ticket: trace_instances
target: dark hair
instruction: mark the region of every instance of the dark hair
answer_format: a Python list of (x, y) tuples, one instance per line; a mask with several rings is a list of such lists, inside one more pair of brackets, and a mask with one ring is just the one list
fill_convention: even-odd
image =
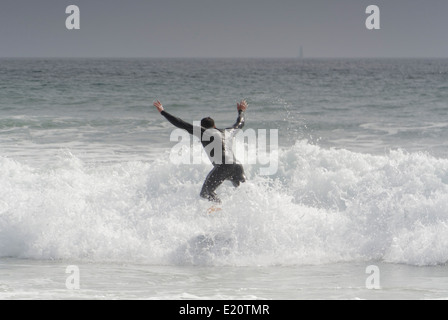
[(201, 122), (201, 126), (207, 129), (213, 128), (215, 127), (215, 123), (213, 119), (209, 117), (202, 119)]

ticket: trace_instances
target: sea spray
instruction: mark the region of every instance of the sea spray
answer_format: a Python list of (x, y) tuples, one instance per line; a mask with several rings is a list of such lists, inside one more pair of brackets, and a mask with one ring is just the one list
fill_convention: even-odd
[[(222, 211), (207, 215), (209, 203), (197, 196), (211, 165), (176, 165), (169, 162), (169, 152), (161, 153), (158, 160), (149, 162), (138, 161), (105, 163), (85, 162), (67, 152), (46, 167), (35, 167), (6, 158), (0, 158), (0, 256), (36, 259), (81, 259), (91, 261), (129, 261), (160, 265), (205, 264), (210, 265), (286, 265), (321, 264), (344, 261), (363, 261), (378, 260), (416, 265), (436, 265), (448, 262), (448, 160), (436, 158), (426, 153), (409, 153), (398, 150), (382, 155), (363, 154), (342, 149), (328, 149), (299, 140), (292, 148), (279, 150), (279, 169), (275, 176), (259, 176), (257, 165), (246, 165), (249, 181), (236, 190), (227, 182), (218, 191), (223, 200)], [(207, 245), (195, 251), (191, 249), (202, 236)]]

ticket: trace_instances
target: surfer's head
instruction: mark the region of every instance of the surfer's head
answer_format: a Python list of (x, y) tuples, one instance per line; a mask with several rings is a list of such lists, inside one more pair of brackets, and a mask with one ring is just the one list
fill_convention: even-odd
[(201, 126), (206, 129), (215, 128), (215, 123), (213, 119), (209, 117), (202, 119), (201, 122)]

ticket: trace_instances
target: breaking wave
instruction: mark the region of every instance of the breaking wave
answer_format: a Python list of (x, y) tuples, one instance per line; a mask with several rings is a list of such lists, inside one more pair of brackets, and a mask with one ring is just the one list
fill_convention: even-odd
[(274, 176), (260, 176), (258, 165), (246, 166), (249, 181), (236, 190), (227, 182), (217, 190), (223, 200), (222, 211), (208, 214), (209, 204), (198, 196), (203, 181), (211, 165), (175, 165), (170, 162), (168, 152), (160, 154), (159, 160), (151, 162), (88, 163), (68, 153), (61, 155), (58, 160), (44, 168), (21, 163), (9, 158), (0, 158), (0, 256), (34, 259), (59, 259), (136, 262), (159, 265), (293, 265), (375, 260), (413, 265), (439, 265), (448, 262), (448, 160), (436, 158), (426, 153), (409, 153), (397, 150), (380, 156), (353, 152), (342, 149), (327, 149), (299, 140), (293, 147), (279, 150), (278, 171)]

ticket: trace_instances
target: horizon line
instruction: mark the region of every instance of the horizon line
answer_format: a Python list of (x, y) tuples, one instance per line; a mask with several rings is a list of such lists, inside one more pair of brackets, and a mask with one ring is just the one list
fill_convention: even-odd
[(440, 56), (439, 57), (435, 56), (382, 56), (378, 57), (366, 56), (352, 56), (354, 57), (346, 56), (347, 57), (339, 56), (317, 57), (299, 57), (295, 56), (287, 57), (274, 57), (276, 56), (268, 57), (259, 57), (255, 56), (251, 57), (222, 57), (218, 56), (202, 57), (187, 56), (171, 57), (166, 57), (156, 56), (152, 57), (138, 56), (0, 56), (0, 59), (276, 59), (301, 60), (324, 59), (448, 59), (448, 56), (444, 57)]

